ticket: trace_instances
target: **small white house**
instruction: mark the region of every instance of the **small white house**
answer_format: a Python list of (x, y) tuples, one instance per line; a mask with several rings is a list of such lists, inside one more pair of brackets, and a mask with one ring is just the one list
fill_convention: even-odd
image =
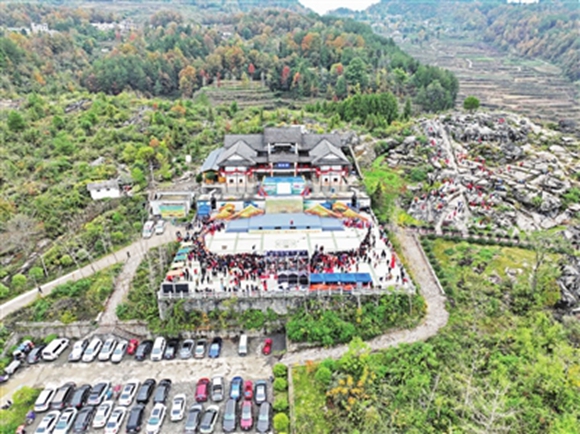
[(121, 197), (122, 193), (121, 188), (117, 179), (114, 180), (100, 181), (87, 184), (87, 189), (90, 193), (93, 200), (98, 200), (108, 198), (117, 198)]

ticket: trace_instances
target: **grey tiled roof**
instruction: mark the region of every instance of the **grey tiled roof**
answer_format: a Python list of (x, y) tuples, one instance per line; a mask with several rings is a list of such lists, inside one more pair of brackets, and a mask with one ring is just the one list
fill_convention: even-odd
[(201, 172), (214, 171), (218, 171), (219, 167), (218, 168), (217, 162), (220, 156), (224, 150), (224, 148), (218, 148), (210, 153), (203, 164), (201, 168)]
[[(224, 166), (230, 164), (242, 165), (246, 165), (250, 164), (252, 165), (256, 164), (255, 159), (257, 155), (257, 151), (253, 149), (247, 144), (243, 141), (239, 140), (232, 146), (224, 150), (221, 154), (216, 163), (220, 166)], [(240, 157), (243, 159), (231, 159), (235, 155)]]
[[(350, 165), (350, 163), (340, 148), (334, 145), (327, 140), (321, 140), (309, 153), (313, 165), (332, 164), (346, 164)], [(339, 158), (328, 158), (330, 154)]]
[(115, 180), (97, 181), (99, 182), (88, 183), (87, 186), (87, 190), (90, 191), (105, 189), (109, 188), (110, 189), (119, 189), (119, 183), (117, 179), (113, 179)]
[(264, 128), (264, 144), (271, 143), (295, 143), (302, 144), (302, 130), (300, 126), (290, 126), (292, 127), (276, 128)]

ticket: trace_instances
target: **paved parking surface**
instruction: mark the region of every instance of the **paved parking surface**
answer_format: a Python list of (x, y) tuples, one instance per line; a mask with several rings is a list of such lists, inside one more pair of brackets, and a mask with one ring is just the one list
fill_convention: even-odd
[[(110, 362), (72, 363), (67, 362), (69, 351), (65, 351), (58, 360), (50, 363), (41, 363), (27, 367), (13, 376), (7, 384), (2, 386), (2, 399), (18, 388), (26, 385), (40, 388), (51, 387), (56, 388), (68, 381), (73, 381), (79, 386), (83, 384), (95, 384), (101, 381), (110, 381), (113, 385), (126, 383), (131, 380), (137, 380), (141, 383), (148, 378), (154, 378), (157, 382), (166, 378), (172, 380), (172, 388), (166, 404), (168, 413), (170, 412), (173, 398), (177, 393), (185, 393), (187, 398), (187, 410), (194, 402), (195, 385), (200, 378), (221, 375), (225, 380), (226, 394), (229, 393), (230, 380), (235, 376), (240, 376), (245, 380), (267, 380), (269, 385), (268, 400), (273, 403), (273, 397), (270, 379), (275, 358), (261, 355), (258, 339), (251, 339), (249, 355), (245, 357), (238, 356), (234, 342), (224, 341), (221, 357), (214, 359), (207, 358), (182, 360), (178, 359), (153, 362), (149, 360), (139, 362), (129, 355), (118, 365)], [(175, 423), (169, 421), (169, 414), (166, 417), (161, 433), (166, 434), (184, 433), (187, 412), (183, 421)], [(226, 400), (218, 404), (221, 412), (214, 432), (221, 433), (222, 418)], [(142, 429), (143, 431), (153, 405), (149, 403), (146, 409)], [(38, 415), (36, 424), (29, 430), (32, 434), (45, 413)], [(103, 429), (87, 431), (93, 434), (102, 433)], [(205, 409), (214, 402), (209, 401), (203, 404)], [(257, 417), (257, 405), (254, 410)], [(125, 432), (124, 425), (121, 432)]]

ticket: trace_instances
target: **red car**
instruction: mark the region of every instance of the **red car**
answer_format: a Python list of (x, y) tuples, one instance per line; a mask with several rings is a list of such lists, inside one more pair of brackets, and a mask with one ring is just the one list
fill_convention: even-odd
[(137, 339), (131, 339), (129, 342), (127, 349), (127, 354), (130, 355), (134, 355), (138, 347), (139, 343)]
[(249, 381), (249, 380), (245, 382), (244, 389), (244, 398), (245, 400), (249, 400), (251, 401), (253, 397), (253, 385), (252, 381)]
[(242, 404), (240, 422), (240, 426), (242, 430), (247, 431), (253, 428), (253, 420), (252, 401), (244, 401)]
[(270, 338), (266, 338), (264, 344), (262, 351), (263, 354), (266, 355), (270, 355), (272, 350), (272, 339)]
[(206, 402), (208, 399), (210, 380), (207, 378), (202, 378), (197, 382), (196, 389), (195, 398), (198, 403), (201, 402)]

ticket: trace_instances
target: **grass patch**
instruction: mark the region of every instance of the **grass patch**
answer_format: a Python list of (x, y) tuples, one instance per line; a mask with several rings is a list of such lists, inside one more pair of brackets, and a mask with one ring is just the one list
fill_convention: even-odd
[(298, 433), (329, 434), (333, 431), (327, 422), (325, 417), (326, 407), (326, 399), (324, 390), (314, 380), (314, 370), (317, 365), (311, 365), (306, 366), (294, 367), (291, 372), (294, 386), (294, 402), (290, 404), (294, 406), (295, 422), (294, 431)]
[(121, 263), (95, 273), (89, 277), (60, 285), (53, 289), (50, 294), (39, 298), (28, 306), (8, 316), (5, 321), (9, 324), (14, 322), (25, 321), (41, 322), (46, 321), (60, 321), (66, 324), (81, 320), (93, 320), (104, 308), (104, 303), (114, 289), (114, 282), (123, 267)]
[(41, 391), (40, 389), (35, 389), (25, 386), (15, 392), (12, 399), (13, 403), (12, 407), (7, 410), (0, 410), (0, 434), (14, 434), (19, 425), (24, 423), (27, 412), (33, 408), (35, 402)]

